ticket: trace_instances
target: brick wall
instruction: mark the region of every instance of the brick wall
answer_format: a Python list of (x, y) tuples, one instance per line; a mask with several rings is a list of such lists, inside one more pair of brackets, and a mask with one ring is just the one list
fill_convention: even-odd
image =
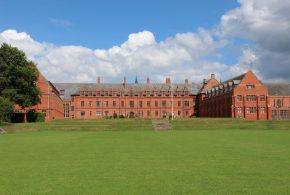
[[(266, 87), (259, 81), (252, 71), (250, 71), (243, 75), (239, 81), (234, 79), (226, 82), (219, 85), (212, 86), (213, 92), (211, 95), (206, 96), (205, 93), (199, 95), (200, 102), (199, 103), (199, 117), (223, 117), (242, 118), (260, 120), (265, 120), (270, 119), (270, 110), (268, 101), (269, 101), (268, 91)], [(233, 83), (235, 82), (240, 82), (237, 84)], [(232, 83), (232, 86), (228, 85)], [(226, 89), (222, 88), (226, 86)]]
[[(39, 88), (41, 92), (41, 102), (38, 104), (34, 106), (26, 108), (26, 113), (30, 110), (34, 110), (37, 112), (41, 112), (45, 113), (45, 121), (56, 120), (60, 120), (64, 118), (63, 109), (63, 102), (59, 95), (59, 93), (55, 87), (48, 81), (46, 80), (44, 76), (40, 74), (38, 80), (37, 85)], [(25, 112), (17, 105), (15, 105), (15, 111), (20, 112)]]
[[(70, 108), (70, 116), (74, 118), (89, 119), (100, 118), (108, 116), (112, 116), (115, 112), (118, 116), (123, 115), (126, 117), (135, 116), (133, 117), (150, 118), (160, 118), (164, 116), (169, 117), (171, 114), (171, 97), (140, 97), (136, 96), (132, 97), (127, 96), (119, 97), (121, 96), (112, 97), (80, 96), (74, 96), (74, 101), (66, 101)], [(195, 104), (193, 96), (186, 96), (176, 97), (176, 95), (173, 99), (174, 105), (174, 117), (189, 117), (195, 114), (194, 108)], [(72, 110), (73, 105), (73, 112)]]

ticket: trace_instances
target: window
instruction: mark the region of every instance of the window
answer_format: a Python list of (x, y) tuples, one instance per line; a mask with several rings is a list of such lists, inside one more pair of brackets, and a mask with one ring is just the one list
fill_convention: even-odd
[(184, 101), (184, 106), (187, 107), (189, 106), (189, 101)]
[(88, 91), (88, 96), (92, 96), (92, 91)]
[(133, 91), (130, 91), (129, 96), (132, 97), (134, 96)]
[(124, 101), (121, 101), (121, 107), (124, 107)]
[(242, 95), (237, 95), (237, 101), (242, 101)]
[(109, 104), (108, 101), (105, 101), (104, 104), (105, 107), (108, 107)]
[(185, 113), (186, 116), (190, 115), (189, 114), (188, 110), (186, 110)]
[(65, 94), (65, 90), (63, 89), (60, 90), (60, 95), (64, 95)]
[(71, 106), (71, 111), (74, 111), (74, 106)]
[(166, 107), (166, 100), (162, 100), (162, 107)]
[(247, 101), (256, 101), (256, 96), (254, 95), (247, 95), (246, 98)]
[(279, 99), (277, 100), (276, 101), (276, 106), (277, 108), (281, 108), (282, 104), (281, 105), (281, 100)]
[(158, 107), (158, 101), (155, 101), (155, 107)]
[(238, 107), (237, 111), (240, 115), (242, 112), (242, 107)]
[(96, 106), (99, 107), (101, 106), (101, 101), (96, 101)]
[(96, 116), (101, 116), (101, 111), (96, 111)]
[(80, 112), (81, 116), (85, 116), (85, 111), (82, 111)]
[(81, 107), (84, 107), (84, 101), (81, 101)]
[(107, 117), (109, 115), (109, 111), (104, 111), (105, 116)]
[(181, 114), (181, 111), (179, 109), (178, 111), (178, 116), (182, 115)]
[(100, 96), (100, 91), (97, 91), (97, 94), (95, 95)]
[(181, 107), (181, 101), (178, 101), (178, 107)]
[(255, 107), (246, 107), (246, 113), (256, 113), (257, 112), (257, 108)]
[(142, 105), (142, 101), (139, 101), (139, 107), (142, 108), (143, 104)]
[(92, 115), (92, 111), (90, 111), (90, 117)]
[(134, 101), (130, 101), (130, 108), (134, 108)]
[(249, 89), (254, 89), (255, 87), (255, 85), (249, 84), (251, 85), (246, 85), (246, 88)]
[(265, 101), (265, 95), (260, 95), (260, 101)]
[(151, 116), (150, 115), (150, 111), (148, 109), (147, 113), (147, 117)]
[(261, 107), (260, 109), (260, 113), (265, 113), (265, 107)]
[(157, 118), (158, 114), (158, 111), (155, 111), (155, 115)]
[(116, 107), (116, 101), (113, 101), (113, 107)]
[(89, 107), (92, 107), (92, 101), (89, 101)]
[(147, 107), (150, 107), (150, 101), (147, 101)]
[(74, 96), (71, 96), (71, 101), (74, 102)]
[(281, 109), (280, 114), (283, 120), (284, 119), (289, 119), (289, 110), (282, 110)]

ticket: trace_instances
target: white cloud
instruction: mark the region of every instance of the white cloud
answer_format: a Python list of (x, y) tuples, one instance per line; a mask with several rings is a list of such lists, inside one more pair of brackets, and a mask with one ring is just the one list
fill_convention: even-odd
[[(160, 42), (157, 42), (153, 33), (148, 31), (133, 33), (128, 36), (128, 40), (121, 44), (106, 50), (102, 49), (92, 49), (80, 46), (56, 46), (52, 44), (38, 42), (32, 38), (25, 32), (18, 32), (15, 30), (7, 30), (0, 33), (0, 43), (6, 42), (25, 51), (28, 57), (37, 63), (40, 70), (48, 79), (54, 82), (96, 82), (96, 77), (101, 76), (103, 80), (110, 82), (120, 82), (124, 76), (133, 79), (137, 75), (144, 80), (148, 76), (154, 81), (164, 82), (164, 77), (169, 76), (173, 76), (175, 81), (182, 81), (188, 77), (190, 81), (201, 82), (203, 78), (208, 78), (210, 73), (223, 74), (223, 79), (242, 73), (250, 69), (254, 70), (262, 79), (279, 80), (289, 80), (290, 62), (290, 0), (239, 0), (240, 6), (226, 13), (221, 17), (221, 21), (218, 25), (218, 30), (208, 30), (201, 28), (195, 32), (179, 33)], [(236, 59), (237, 63), (231, 66), (219, 62), (221, 55), (218, 49), (224, 49), (233, 38), (245, 39), (251, 43), (248, 46), (235, 44), (234, 47), (240, 47), (240, 57)], [(232, 58), (232, 56), (223, 56), (223, 58)]]
[(259, 72), (257, 72), (256, 68), (259, 63), (259, 59), (255, 54), (250, 48), (243, 48), (242, 50), (242, 54), (238, 59), (238, 63), (228, 69), (231, 71), (228, 73), (232, 73), (236, 75), (237, 75), (241, 73), (247, 72), (249, 70), (254, 70), (256, 74), (259, 74)]
[[(221, 17), (221, 35), (228, 37), (229, 36), (242, 38), (253, 41), (254, 45), (252, 46), (255, 50), (255, 56), (260, 60), (251, 67), (258, 72), (259, 72), (263, 79), (282, 80), (280, 79), (289, 80), (290, 64), (290, 0), (238, 0), (241, 6), (236, 9), (230, 11)], [(245, 65), (238, 65), (237, 69)]]
[(35, 55), (35, 54), (39, 54), (43, 52), (45, 49), (45, 43), (42, 44), (35, 41), (26, 33), (24, 32), (19, 33), (15, 30), (5, 30), (7, 31), (3, 31), (0, 35), (0, 43), (6, 42), (24, 51), (28, 57), (29, 58), (33, 60)]
[(96, 82), (96, 77), (100, 75), (102, 79), (111, 82), (121, 82), (124, 75), (133, 79), (137, 75), (145, 80), (148, 75), (153, 81), (164, 82), (165, 76), (173, 76), (175, 81), (183, 81), (186, 77), (193, 81), (200, 82), (203, 77), (207, 77), (212, 72), (220, 72), (228, 67), (220, 62), (211, 62), (202, 58), (210, 54), (223, 45), (223, 41), (215, 41), (210, 32), (202, 29), (195, 33), (180, 33), (161, 42), (157, 43), (152, 32), (146, 31), (130, 34), (127, 41), (119, 46), (114, 46), (107, 50), (98, 49), (94, 50), (80, 46), (55, 46), (51, 44), (41, 43), (34, 40), (26, 33), (19, 33), (14, 30), (9, 30), (5, 31), (0, 34), (0, 42), (6, 42), (18, 47), (28, 53), (29, 57), (38, 63), (38, 67), (45, 76), (54, 82)]

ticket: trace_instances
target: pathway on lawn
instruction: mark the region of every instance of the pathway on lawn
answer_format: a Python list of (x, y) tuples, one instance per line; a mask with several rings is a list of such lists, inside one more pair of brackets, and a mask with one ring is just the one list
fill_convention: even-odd
[(7, 132), (2, 128), (0, 126), (0, 134), (5, 134)]
[(164, 119), (166, 120), (160, 119), (156, 119), (152, 120), (152, 122), (153, 126), (156, 132), (157, 131), (166, 131), (171, 130), (171, 126), (168, 120)]

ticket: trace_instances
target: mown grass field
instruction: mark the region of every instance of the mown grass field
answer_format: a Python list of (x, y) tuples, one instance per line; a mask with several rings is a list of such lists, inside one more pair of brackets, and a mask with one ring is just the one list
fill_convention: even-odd
[(150, 120), (143, 120), (111, 119), (109, 120), (78, 120), (56, 121), (48, 123), (22, 124), (16, 124), (3, 126), (8, 133), (0, 136), (0, 194), (159, 194), (290, 194), (290, 121), (251, 121), (232, 119), (180, 119), (172, 122), (173, 131), (159, 132), (154, 131)]

